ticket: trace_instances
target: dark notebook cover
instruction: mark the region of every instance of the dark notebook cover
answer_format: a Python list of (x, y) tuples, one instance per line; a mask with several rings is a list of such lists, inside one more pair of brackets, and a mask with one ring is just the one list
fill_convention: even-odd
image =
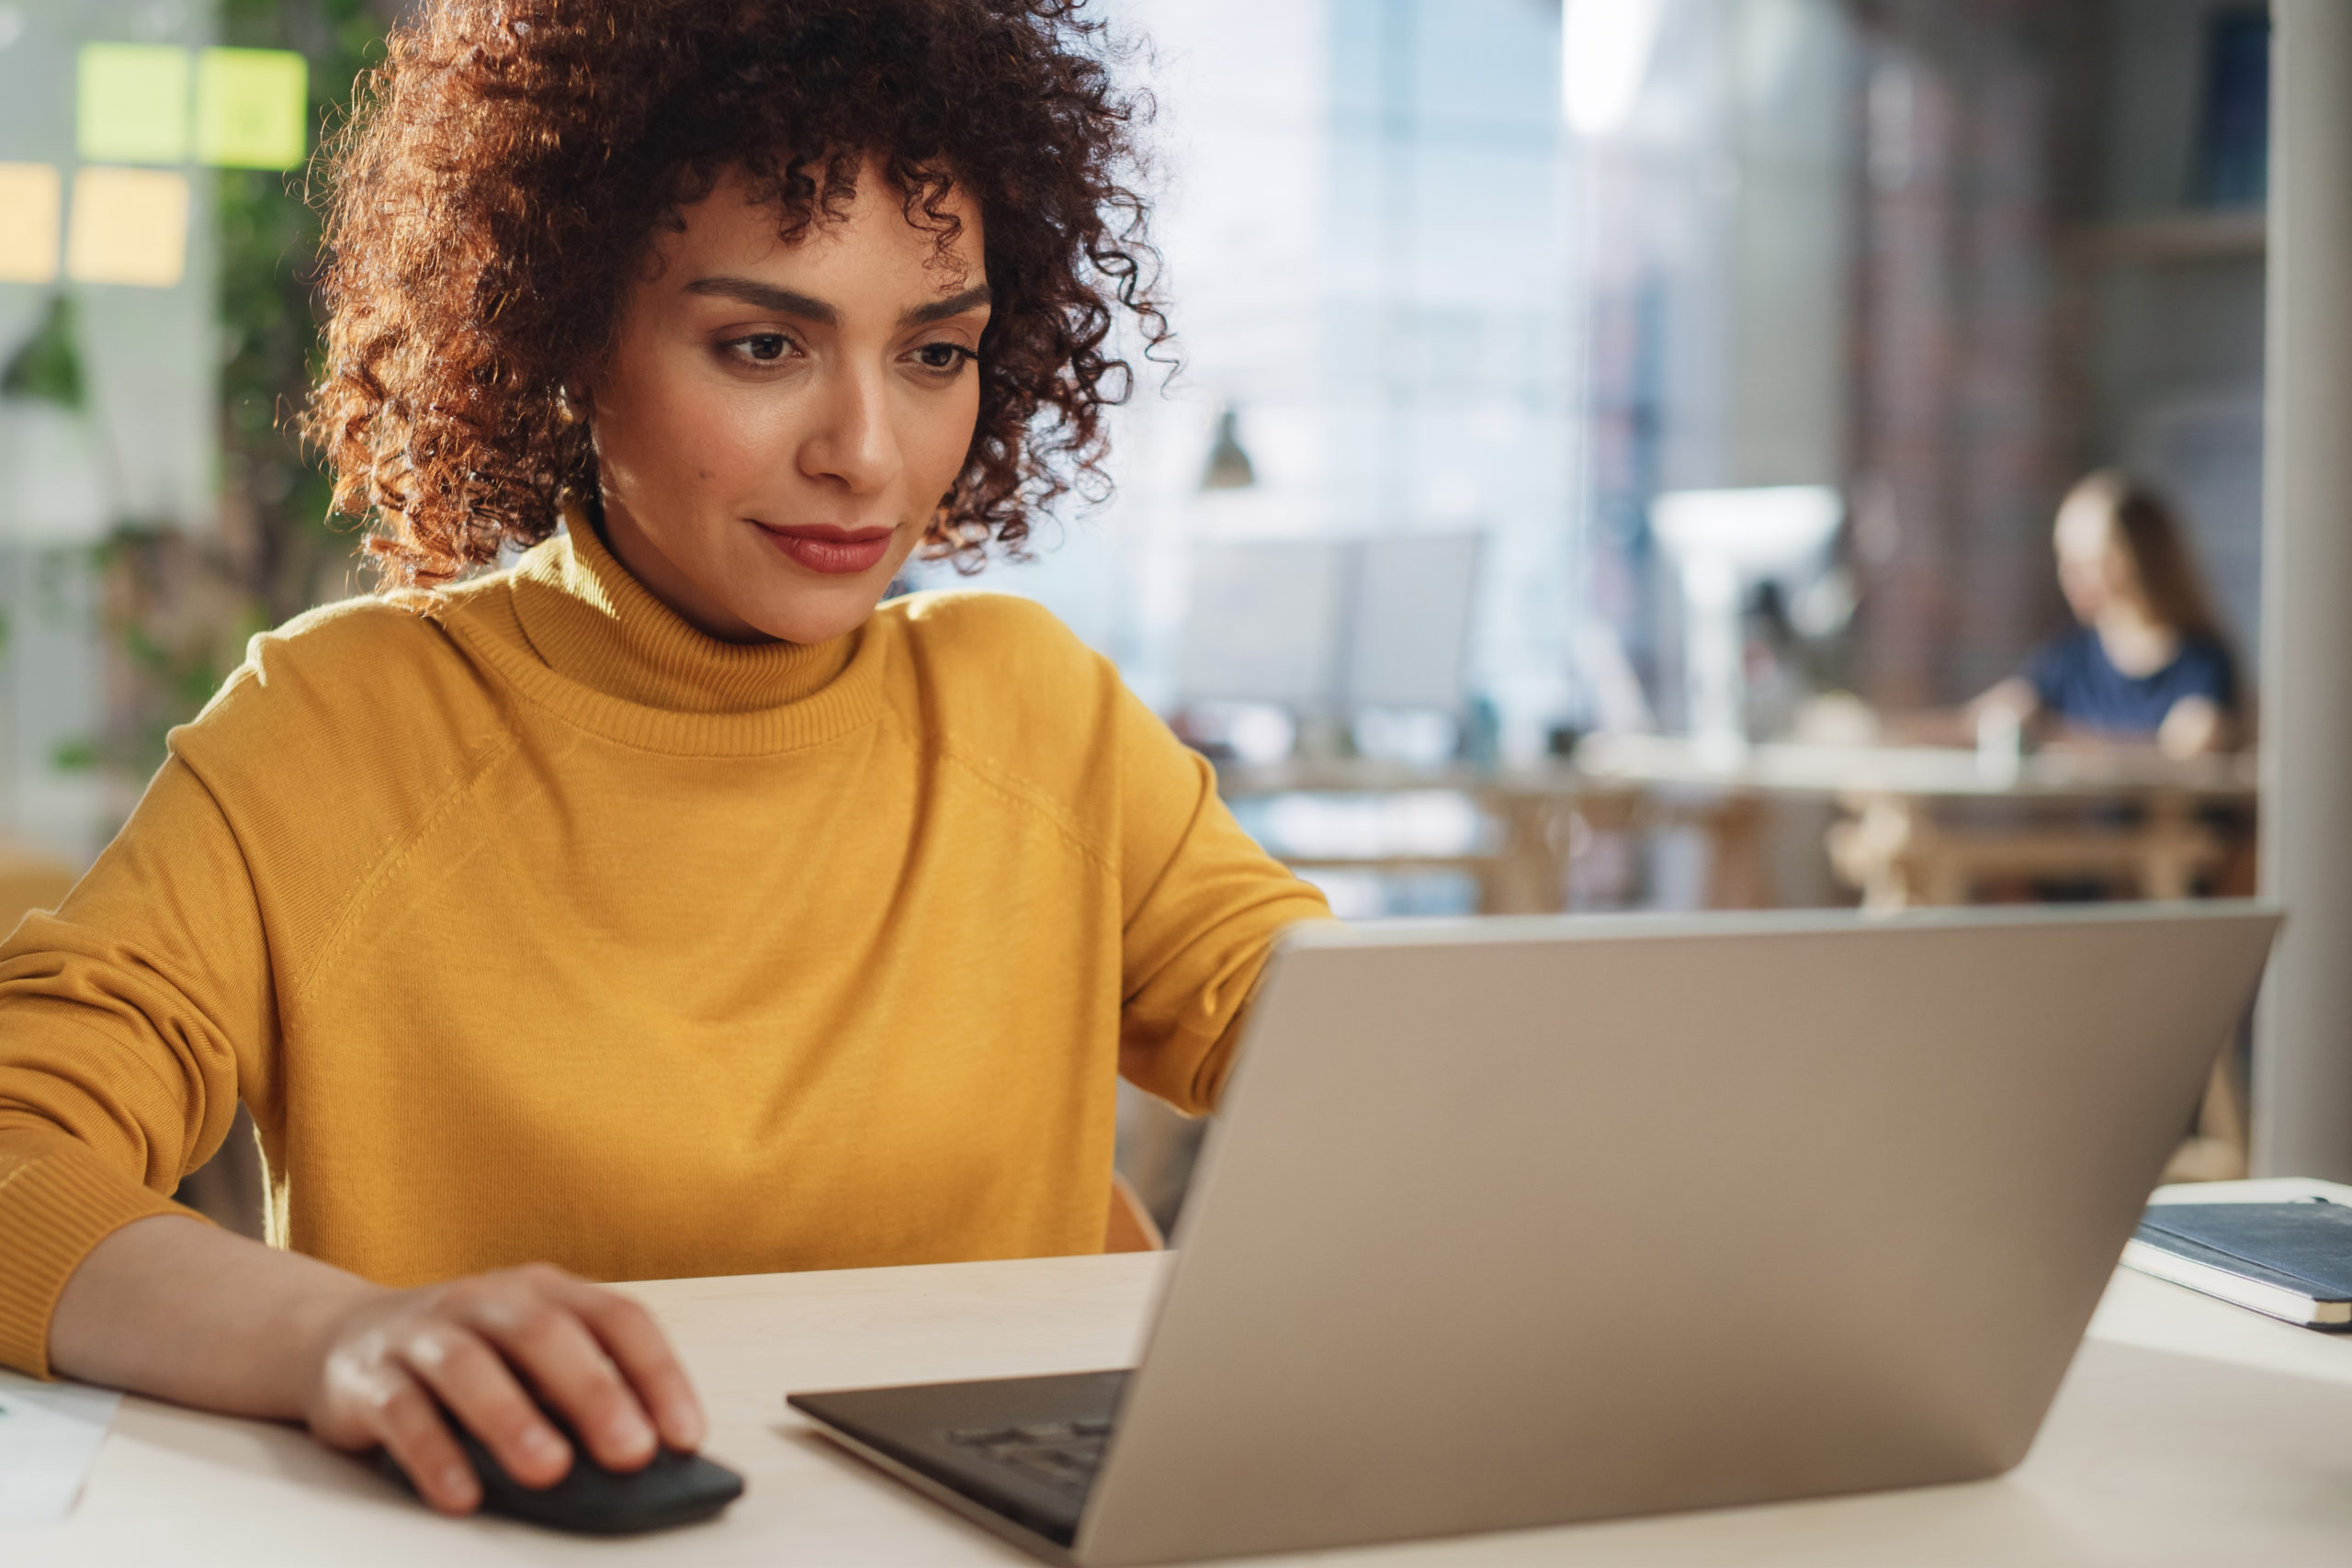
[(2232, 1269), (2248, 1278), (2300, 1291), (2322, 1301), (2352, 1301), (2352, 1207), (2320, 1201), (2271, 1203), (2151, 1205), (2143, 1213), (2137, 1238), (2201, 1263)]

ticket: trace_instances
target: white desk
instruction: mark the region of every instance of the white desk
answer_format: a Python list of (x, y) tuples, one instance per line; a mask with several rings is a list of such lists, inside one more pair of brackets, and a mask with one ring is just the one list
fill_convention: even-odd
[[(568, 1540), (502, 1521), (446, 1522), (428, 1515), (360, 1465), (321, 1451), (299, 1432), (127, 1400), (74, 1517), (59, 1528), (0, 1530), (0, 1562), (15, 1565), (373, 1564), (594, 1563), (862, 1565), (1023, 1562), (1027, 1558), (830, 1448), (781, 1404), (786, 1389), (1060, 1371), (1119, 1364), (1131, 1358), (1160, 1258), (1136, 1256), (679, 1281), (632, 1287), (674, 1334), (711, 1407), (713, 1453), (749, 1473), (749, 1495), (716, 1524), (623, 1543)], [(1657, 1564), (2330, 1563), (2352, 1562), (2352, 1340), (2293, 1328), (2152, 1280), (2119, 1272), (2034, 1450), (2016, 1472), (1988, 1483), (1271, 1561), (1407, 1565)]]

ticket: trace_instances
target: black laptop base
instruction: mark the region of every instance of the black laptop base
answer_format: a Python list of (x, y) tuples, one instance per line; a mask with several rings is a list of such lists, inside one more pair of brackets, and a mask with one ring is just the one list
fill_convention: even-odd
[(856, 1447), (928, 1481), (1065, 1550), (1069, 1549), (1128, 1374), (1114, 1371), (792, 1394), (786, 1402)]

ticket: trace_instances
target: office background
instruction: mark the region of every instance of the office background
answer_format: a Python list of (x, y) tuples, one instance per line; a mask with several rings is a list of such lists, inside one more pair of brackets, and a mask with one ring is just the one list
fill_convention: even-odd
[[(1116, 492), (1040, 530), (1034, 558), (993, 564), (977, 585), (1043, 599), (1220, 765), (1242, 819), (1359, 918), (1415, 913), (2136, 896), (2250, 887), (2256, 801), (2250, 761), (2079, 777), (2046, 758), (2008, 775), (1972, 738), (1908, 728), (2008, 676), (2067, 622), (2049, 545), (2057, 501), (2083, 472), (2123, 464), (2175, 502), (2252, 689), (2260, 694), (2268, 18), (2243, 0), (1108, 0), (1128, 73), (1158, 100), (1152, 173), (1181, 367), (1146, 368), (1114, 430)], [(319, 475), (283, 428), (312, 368), (304, 162), (401, 7), (392, 0), (0, 0), (0, 827), (27, 864), (83, 865), (129, 811), (171, 725), (199, 706), (254, 630), (366, 585)], [(1738, 567), (1724, 597), (1661, 527), (1676, 496), (1811, 496), (1816, 523)], [(2243, 1057), (2218, 1077), (2208, 1174), (2243, 1174), (2249, 1146)], [(1183, 1140), (1136, 1108), (1130, 1140), (1176, 1201)]]

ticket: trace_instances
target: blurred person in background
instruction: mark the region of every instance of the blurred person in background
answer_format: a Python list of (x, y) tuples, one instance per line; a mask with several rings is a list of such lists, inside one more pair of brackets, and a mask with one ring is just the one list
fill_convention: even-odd
[(2233, 748), (2242, 728), (2236, 671), (2176, 514), (2157, 492), (2118, 470), (2103, 468), (2073, 486), (2058, 511), (2053, 536), (2060, 586), (2077, 625), (2038, 649), (2022, 673), (1997, 683), (1970, 705), (1973, 718), (1996, 712), (2062, 741), (2154, 741), (2168, 757), (2186, 758)]

